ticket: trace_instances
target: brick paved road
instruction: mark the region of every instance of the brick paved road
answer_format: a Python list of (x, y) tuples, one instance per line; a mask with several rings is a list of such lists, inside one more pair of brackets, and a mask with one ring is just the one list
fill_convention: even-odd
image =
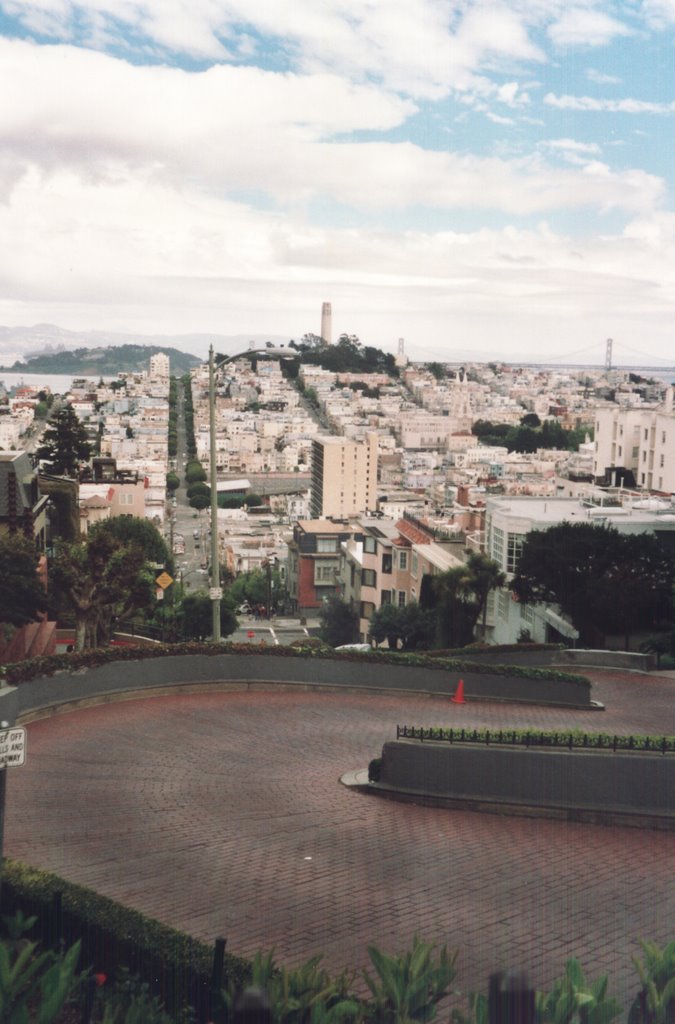
[(675, 918), (675, 841), (673, 834), (487, 815), (390, 802), (343, 788), (337, 781), (345, 771), (366, 765), (399, 723), (577, 727), (618, 731), (673, 731), (674, 680), (595, 674), (595, 695), (608, 705), (605, 713), (484, 704), (457, 706), (436, 698), (270, 692), (171, 696), (95, 707), (28, 725), (28, 766), (9, 773), (6, 854), (55, 871), (205, 939), (225, 934), (230, 950), (246, 955), (274, 946), (281, 961), (292, 965), (321, 950), (330, 969), (365, 966), (370, 940), (394, 952), (406, 948), (415, 933), (460, 948), (458, 985), (480, 987), (496, 964), (527, 966), (538, 985), (549, 982), (574, 952), (591, 974), (610, 971), (614, 992), (624, 998), (636, 987), (630, 959), (638, 938), (670, 939)]

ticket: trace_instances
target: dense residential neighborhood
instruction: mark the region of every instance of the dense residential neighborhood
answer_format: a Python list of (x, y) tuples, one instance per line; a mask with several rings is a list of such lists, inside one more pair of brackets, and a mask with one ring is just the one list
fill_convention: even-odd
[[(675, 552), (675, 417), (672, 387), (656, 379), (618, 370), (408, 363), (403, 341), (387, 368), (330, 370), (321, 364), (362, 360), (364, 350), (356, 338), (344, 336), (331, 346), (311, 336), (302, 344), (220, 360), (213, 393), (215, 448), (211, 451), (209, 369), (207, 363), (172, 379), (169, 356), (155, 352), (145, 370), (104, 380), (74, 379), (67, 394), (55, 396), (39, 385), (23, 385), (1, 394), (0, 429), (3, 533), (34, 536), (45, 581), (60, 542), (74, 542), (122, 516), (149, 522), (165, 540), (168, 557), (152, 571), (171, 570), (169, 590), (156, 587), (155, 608), (136, 608), (151, 628), (161, 618), (166, 631), (170, 608), (220, 585), (242, 622), (255, 611), (268, 619), (281, 616), (313, 632), (337, 601), (352, 613), (349, 640), (377, 644), (383, 608), (432, 607), (432, 580), (458, 574), (479, 553), (492, 561), (498, 577), (480, 602), (481, 614), (470, 639), (493, 645), (524, 641), (578, 644), (580, 632), (558, 601), (519, 600), (511, 587), (527, 535), (565, 524), (586, 524), (656, 538), (666, 554)], [(593, 634), (596, 646), (640, 645), (651, 632), (672, 628), (672, 606), (655, 610), (651, 622), (639, 622), (631, 639), (605, 619)], [(59, 610), (36, 615), (30, 651), (57, 649)], [(211, 457), (215, 458), (218, 506), (216, 538), (220, 579), (212, 579), (210, 506)], [(255, 602), (247, 593), (245, 580), (262, 579)], [(29, 652), (14, 640), (13, 656)]]

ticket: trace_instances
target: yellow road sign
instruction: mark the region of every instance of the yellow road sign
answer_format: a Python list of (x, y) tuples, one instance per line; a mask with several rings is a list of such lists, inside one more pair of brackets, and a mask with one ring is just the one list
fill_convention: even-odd
[(170, 586), (174, 581), (172, 577), (166, 572), (161, 573), (156, 579), (156, 584), (164, 590)]

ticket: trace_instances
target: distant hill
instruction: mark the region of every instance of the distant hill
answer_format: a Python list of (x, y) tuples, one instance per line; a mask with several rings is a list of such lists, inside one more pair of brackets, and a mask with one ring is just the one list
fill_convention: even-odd
[(168, 346), (154, 345), (122, 344), (93, 348), (84, 347), (71, 350), (50, 351), (34, 355), (25, 360), (17, 360), (13, 365), (0, 367), (0, 372), (61, 374), (65, 375), (102, 376), (114, 376), (121, 372), (136, 372), (148, 369), (150, 356), (162, 352), (170, 358), (170, 370), (173, 375), (182, 375), (201, 362), (199, 358)]

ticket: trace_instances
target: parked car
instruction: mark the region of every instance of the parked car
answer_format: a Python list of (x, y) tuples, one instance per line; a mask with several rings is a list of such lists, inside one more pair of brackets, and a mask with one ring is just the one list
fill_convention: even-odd
[(373, 649), (369, 643), (355, 643), (353, 644), (349, 644), (337, 646), (334, 650), (339, 651), (354, 651), (366, 653), (372, 651)]

